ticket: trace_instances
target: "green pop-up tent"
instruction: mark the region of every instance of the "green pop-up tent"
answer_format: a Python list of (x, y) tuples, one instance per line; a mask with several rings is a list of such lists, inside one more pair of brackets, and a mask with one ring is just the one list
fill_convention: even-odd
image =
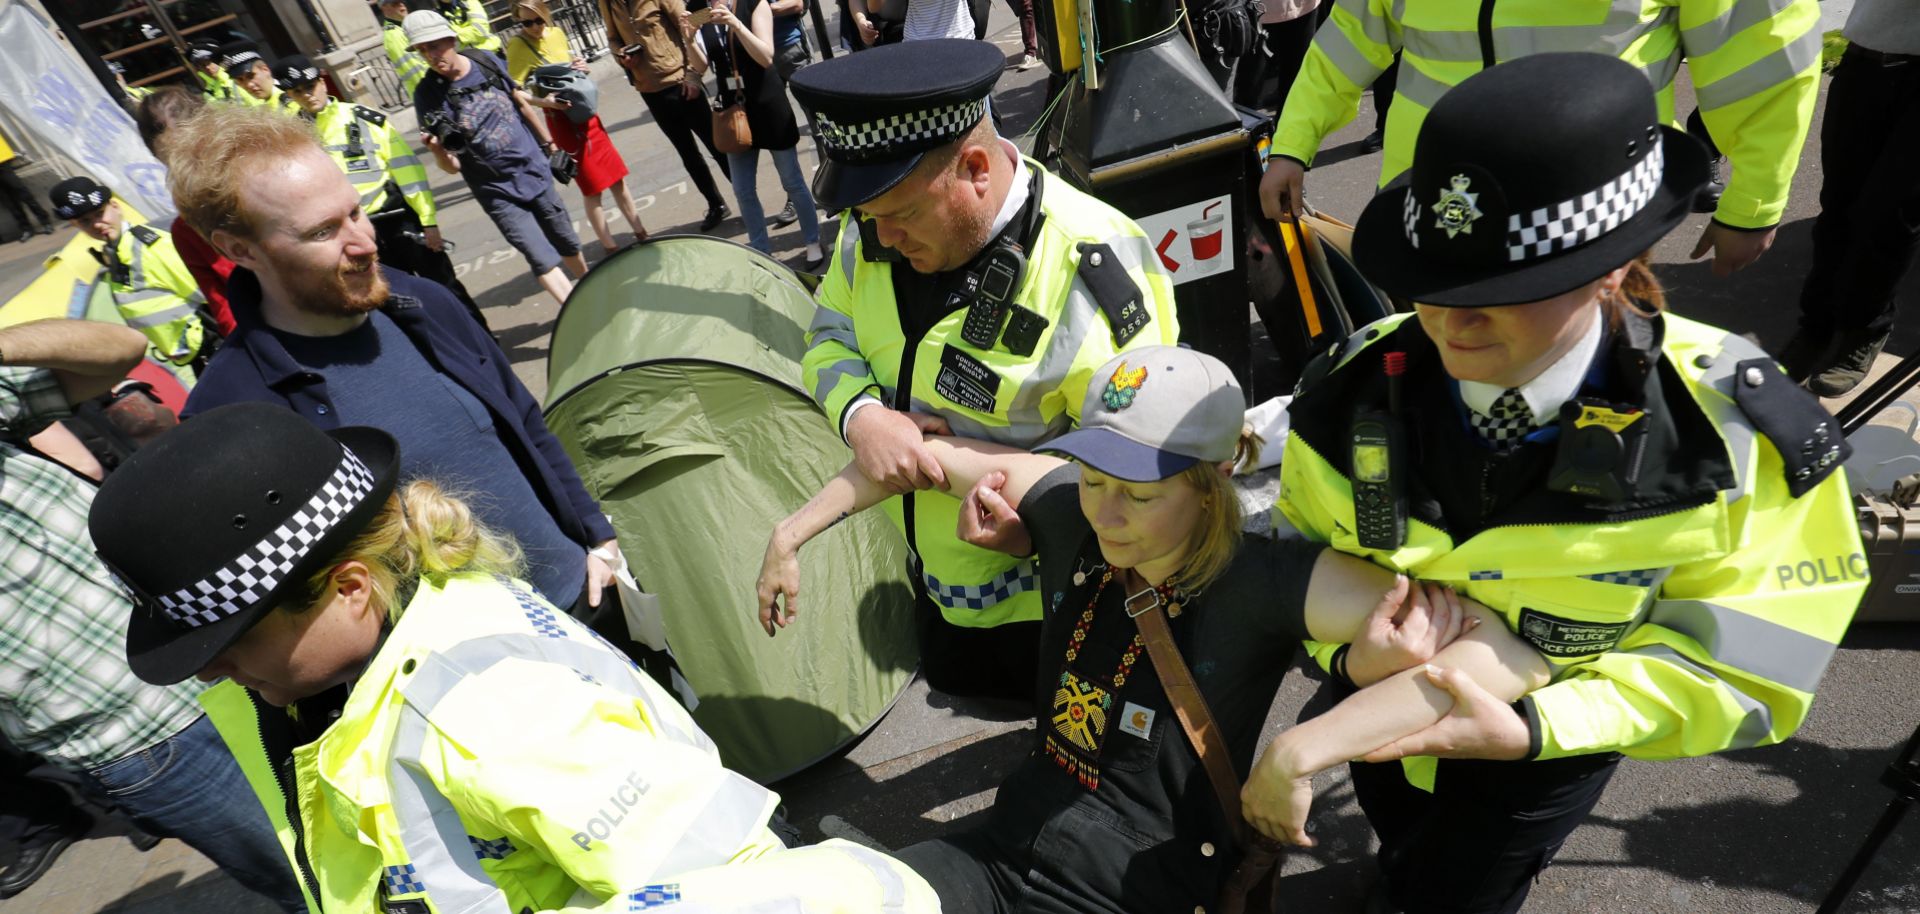
[(876, 723), (907, 684), (917, 661), (903, 544), (878, 511), (860, 515), (816, 538), (802, 553), (801, 618), (770, 640), (757, 622), (754, 582), (774, 523), (802, 504), (851, 459), (851, 453), (801, 386), (800, 360), (814, 301), (792, 271), (750, 248), (705, 236), (660, 237), (603, 261), (577, 285), (553, 328), (546, 420), (613, 522), (640, 586), (661, 600), (670, 644), (700, 700), (693, 715), (717, 743), (728, 766), (762, 781), (779, 779), (835, 751)]

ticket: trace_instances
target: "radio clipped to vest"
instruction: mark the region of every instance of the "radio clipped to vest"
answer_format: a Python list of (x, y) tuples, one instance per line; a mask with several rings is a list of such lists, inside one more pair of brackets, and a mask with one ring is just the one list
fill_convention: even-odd
[[(969, 269), (957, 296), (965, 296), (967, 312), (962, 322), (961, 337), (966, 343), (980, 349), (990, 349), (1002, 338), (1001, 332), (1011, 310), (1019, 307), (1011, 301), (1024, 283), (1027, 249), (1034, 241), (1043, 217), (1041, 196), (1042, 185), (1037, 170), (1029, 176), (1029, 196), (1024, 208), (1023, 221), (1017, 234), (1001, 233)], [(1039, 333), (1031, 328), (1035, 320), (1043, 330), (1047, 319), (1025, 309), (1019, 309), (1030, 317), (1023, 319), (1021, 340), (1009, 341), (1009, 351), (1016, 355), (1030, 355)], [(1026, 351), (1015, 349), (1010, 343), (1026, 341)]]

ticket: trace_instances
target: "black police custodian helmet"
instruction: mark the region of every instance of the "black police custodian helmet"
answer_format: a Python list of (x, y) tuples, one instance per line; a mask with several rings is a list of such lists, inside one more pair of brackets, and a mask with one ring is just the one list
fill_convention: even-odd
[(160, 437), (124, 463), (100, 488), (89, 513), (89, 529), (101, 559), (133, 594), (134, 607), (126, 641), (130, 669), (145, 682), (165, 685), (195, 675), (276, 606), (295, 595), (307, 577), (325, 567), (381, 511), (396, 482), (399, 454), (393, 437), (377, 429), (353, 426), (322, 432), (282, 406), (244, 402), (211, 410)]
[(1005, 67), (1004, 55), (991, 43), (966, 39), (938, 39), (888, 45), (810, 65), (795, 73), (790, 83), (795, 99), (816, 119), (823, 161), (812, 186), (816, 199), (830, 211), (846, 209), (873, 200), (901, 182), (927, 152), (959, 139), (985, 117), (987, 97)]
[(321, 71), (304, 55), (297, 54), (283, 57), (273, 63), (270, 69), (271, 74), (277, 85), (282, 89), (295, 89), (320, 79)]
[(1443, 95), (1426, 116), (1416, 142), (1412, 167), (1369, 202), (1356, 227), (1353, 248), (1357, 268), (1386, 291), (1424, 304), (1467, 307), (1515, 304), (1547, 299), (1579, 287), (1624, 264), (1656, 243), (1688, 215), (1694, 195), (1709, 179), (1705, 149), (1688, 135), (1660, 123), (1653, 91), (1641, 71), (1613, 57), (1588, 53), (1553, 53), (1518, 58), (1473, 75)]
[(62, 180), (49, 190), (49, 201), (55, 214), (62, 219), (74, 219), (104, 207), (112, 198), (112, 191), (89, 176), (79, 175)]

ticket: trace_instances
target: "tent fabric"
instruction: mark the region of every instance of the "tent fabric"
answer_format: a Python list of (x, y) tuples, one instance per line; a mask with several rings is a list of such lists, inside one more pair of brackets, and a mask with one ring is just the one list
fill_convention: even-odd
[(833, 753), (875, 724), (909, 682), (917, 661), (905, 546), (877, 511), (857, 516), (816, 538), (802, 553), (801, 618), (772, 640), (758, 627), (754, 582), (770, 529), (850, 461), (852, 455), (801, 388), (799, 361), (814, 302), (790, 271), (762, 253), (718, 239), (688, 236), (659, 238), (603, 261), (578, 283), (555, 325), (549, 364), (549, 425), (610, 517), (641, 587), (660, 596), (671, 646), (700, 699), (693, 715), (719, 746), (727, 765), (764, 782), (781, 778)]

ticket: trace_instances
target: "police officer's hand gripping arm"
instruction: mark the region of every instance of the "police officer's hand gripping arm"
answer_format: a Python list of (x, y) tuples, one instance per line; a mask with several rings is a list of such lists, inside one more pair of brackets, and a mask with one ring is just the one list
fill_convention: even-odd
[(1346, 0), (1335, 5), (1329, 19), (1316, 34), (1299, 74), (1282, 107), (1259, 192), (1263, 213), (1272, 220), (1302, 213), (1304, 204), (1304, 171), (1312, 162), (1323, 139), (1355, 117), (1361, 94), (1390, 66), (1399, 45), (1398, 29), (1390, 26), (1389, 0)]

